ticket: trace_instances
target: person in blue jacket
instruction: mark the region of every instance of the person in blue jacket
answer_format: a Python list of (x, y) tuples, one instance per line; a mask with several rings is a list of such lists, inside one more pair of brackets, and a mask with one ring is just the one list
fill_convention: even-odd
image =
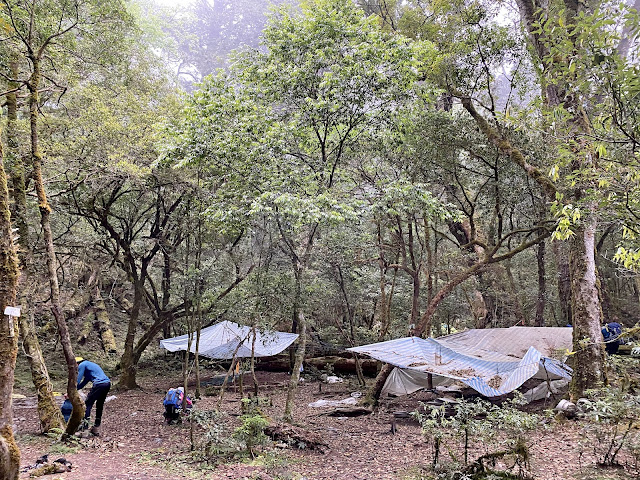
[(85, 426), (87, 426), (90, 420), (91, 412), (94, 402), (96, 405), (96, 412), (94, 424), (90, 431), (94, 436), (99, 436), (99, 428), (101, 424), (104, 403), (111, 386), (110, 380), (105, 374), (101, 367), (95, 363), (85, 360), (81, 357), (75, 357), (78, 364), (78, 379), (77, 390), (82, 389), (88, 382), (92, 382), (92, 387), (85, 401), (86, 408), (85, 415)]

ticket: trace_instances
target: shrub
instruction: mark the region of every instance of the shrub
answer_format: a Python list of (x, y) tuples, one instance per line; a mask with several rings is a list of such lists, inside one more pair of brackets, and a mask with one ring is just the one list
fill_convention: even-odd
[[(523, 402), (522, 395), (516, 395), (512, 400), (506, 401), (499, 407), (481, 399), (470, 401), (462, 400), (453, 406), (453, 411), (449, 413), (444, 406), (434, 408), (427, 406), (427, 414), (413, 413), (421, 424), (423, 433), (430, 441), (433, 450), (432, 467), (440, 472), (438, 478), (465, 479), (489, 478), (493, 475), (497, 478), (526, 478), (529, 465), (529, 447), (524, 433), (533, 429), (539, 424), (537, 415), (522, 412), (518, 408)], [(483, 448), (485, 452), (469, 464), (468, 457), (473, 444)], [(463, 463), (459, 462), (454, 452), (454, 444), (462, 441), (463, 455)], [(441, 452), (444, 448), (448, 451), (452, 461), (446, 465), (441, 462)], [(498, 460), (513, 463), (505, 471), (495, 470)]]
[(265, 428), (269, 425), (269, 421), (261, 415), (244, 415), (241, 417), (242, 425), (233, 431), (233, 438), (243, 443), (247, 451), (254, 457), (254, 450), (256, 446), (267, 444), (268, 438), (264, 432)]
[(190, 424), (190, 431), (191, 449), (195, 457), (208, 462), (215, 462), (235, 454), (242, 446), (231, 437), (226, 426), (226, 414), (213, 410), (198, 410), (194, 408), (189, 416)]
[(619, 453), (625, 452), (635, 459), (637, 450), (636, 446), (640, 443), (637, 427), (635, 423), (640, 416), (640, 396), (624, 393), (620, 389), (607, 388), (609, 389), (588, 391), (587, 398), (579, 400), (579, 405), (587, 422), (583, 425), (583, 438), (591, 445), (598, 464), (602, 466), (619, 466)]

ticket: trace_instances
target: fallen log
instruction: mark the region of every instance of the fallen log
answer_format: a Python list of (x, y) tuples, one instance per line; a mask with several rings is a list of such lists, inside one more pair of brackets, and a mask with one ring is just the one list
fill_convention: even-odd
[[(311, 365), (320, 370), (325, 370), (330, 365), (335, 373), (356, 373), (356, 363), (354, 358), (346, 358), (335, 356), (330, 356), (328, 357), (321, 357), (306, 359), (305, 364)], [(359, 359), (364, 373), (375, 376), (377, 372), (378, 366), (377, 360), (367, 359)]]
[[(356, 374), (356, 368), (355, 359), (336, 356), (327, 356), (323, 357), (306, 358), (304, 362), (305, 367), (309, 365), (320, 370), (326, 370), (330, 365), (334, 373), (351, 374)], [(286, 372), (290, 370), (290, 366), (288, 358), (283, 358), (263, 359), (256, 365), (256, 370), (269, 371), (282, 371)], [(370, 359), (359, 359), (364, 373), (371, 376), (375, 376), (378, 369), (378, 361)]]
[(83, 324), (80, 333), (76, 341), (80, 345), (85, 345), (92, 330), (93, 330), (93, 326), (95, 319), (95, 314), (91, 311), (89, 311), (86, 318)]
[(93, 296), (95, 311), (96, 326), (102, 340), (104, 351), (109, 354), (113, 354), (117, 353), (117, 349), (114, 335), (111, 327), (110, 318), (108, 313), (98, 285), (96, 285), (93, 291)]
[(265, 434), (275, 441), (283, 442), (290, 446), (305, 449), (317, 450), (322, 453), (326, 453), (329, 448), (328, 444), (317, 434), (292, 425), (280, 423), (279, 424), (271, 425), (265, 428)]
[(352, 408), (337, 408), (328, 412), (324, 413), (320, 415), (335, 417), (355, 417), (372, 414), (372, 410), (368, 408), (362, 407), (354, 407)]

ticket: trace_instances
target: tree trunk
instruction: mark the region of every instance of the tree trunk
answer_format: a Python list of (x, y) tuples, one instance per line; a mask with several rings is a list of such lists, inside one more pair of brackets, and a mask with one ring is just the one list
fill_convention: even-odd
[(8, 187), (4, 166), (2, 146), (0, 142), (0, 317), (1, 321), (0, 326), (0, 478), (4, 480), (17, 480), (19, 476), (20, 452), (13, 436), (13, 424), (12, 397), (15, 367), (18, 347), (18, 337), (19, 333), (16, 318), (4, 316), (5, 306), (15, 306), (18, 277), (19, 273), (17, 256), (13, 240), (13, 234), (10, 216)]
[[(495, 266), (492, 267), (490, 271), (485, 273), (481, 272), (476, 275), (478, 282), (478, 292), (481, 298), (481, 302), (484, 306), (485, 317), (479, 317), (479, 322), (476, 326), (476, 328), (486, 328), (491, 326), (500, 317), (497, 313), (498, 306), (497, 297), (495, 292), (494, 281), (498, 275), (500, 269)], [(482, 258), (479, 254), (478, 258)]]
[(552, 244), (554, 256), (556, 260), (557, 272), (558, 296), (558, 300), (560, 305), (561, 315), (561, 326), (572, 325), (573, 312), (571, 298), (571, 281), (569, 265), (569, 257), (567, 244), (559, 241), (553, 241)]
[(39, 148), (38, 125), (38, 91), (40, 80), (40, 58), (31, 57), (33, 71), (28, 86), (30, 92), (29, 99), (31, 147), (31, 156), (33, 167), (33, 176), (40, 209), (43, 238), (46, 254), (47, 271), (51, 294), (52, 311), (56, 322), (64, 355), (67, 365), (68, 375), (67, 394), (73, 406), (73, 412), (67, 425), (66, 434), (71, 436), (79, 426), (84, 415), (85, 406), (76, 389), (78, 368), (72, 348), (68, 328), (62, 312), (56, 266), (56, 258), (53, 241), (50, 219), (51, 208), (47, 199), (42, 172), (42, 155)]
[(420, 274), (418, 269), (411, 274), (413, 286), (412, 293), (412, 303), (410, 321), (411, 328), (414, 328), (418, 321), (420, 315), (419, 308), (419, 301), (421, 285), (420, 278)]
[(369, 405), (373, 406), (376, 405), (380, 397), (382, 389), (388, 377), (393, 370), (394, 366), (390, 364), (384, 364), (380, 371), (376, 377), (375, 381), (368, 391), (361, 403), (365, 405)]
[(505, 274), (507, 278), (509, 286), (509, 291), (513, 301), (514, 305), (515, 315), (519, 325), (525, 326), (529, 324), (527, 317), (524, 310), (519, 292), (520, 290), (516, 287), (515, 280), (511, 268), (511, 261), (507, 259), (504, 263)]
[(123, 354), (120, 361), (121, 374), (118, 383), (117, 388), (121, 390), (127, 390), (139, 388), (136, 381), (136, 364), (134, 361), (134, 345), (138, 319), (143, 297), (143, 286), (140, 279), (134, 282), (134, 295), (133, 304), (129, 315), (129, 319)]
[[(23, 273), (20, 278), (21, 290), (25, 292), (31, 292), (34, 287), (29, 280), (32, 276), (33, 266), (27, 217), (27, 202), (25, 180), (25, 168), (18, 148), (17, 107), (17, 93), (13, 92), (6, 97), (7, 109), (7, 145), (8, 171), (11, 179), (13, 207), (12, 222), (18, 230), (19, 257), (23, 267)], [(23, 309), (22, 314), (19, 318), (20, 333), (30, 369), (33, 382), (36, 389), (38, 401), (38, 413), (41, 431), (46, 433), (55, 428), (64, 429), (63, 418), (53, 396), (53, 390), (40, 345), (37, 337), (29, 300), (24, 293), (19, 300), (21, 304), (28, 307)], [(17, 61), (13, 58), (10, 63), (11, 76), (16, 79), (19, 73)], [(9, 89), (17, 88), (17, 84), (10, 82)]]
[[(196, 308), (197, 319), (196, 328), (196, 340), (194, 358), (195, 379), (196, 383), (195, 392), (195, 396), (198, 400), (201, 396), (200, 366), (199, 359), (201, 333), (203, 326), (202, 297), (203, 281), (201, 269), (202, 243), (203, 236), (202, 233), (202, 211), (198, 211), (197, 233), (196, 242), (197, 248), (195, 256), (196, 257), (195, 268), (197, 275), (195, 286)], [(198, 175), (198, 183), (201, 178)], [(201, 206), (202, 202), (197, 204)]]
[[(27, 201), (25, 181), (25, 169), (23, 161), (20, 155), (18, 143), (17, 108), (17, 92), (12, 92), (6, 96), (7, 112), (7, 169), (11, 182), (13, 202), (12, 219), (12, 223), (18, 230), (18, 242), (20, 246), (20, 259), (24, 260), (30, 250), (28, 222), (27, 219)], [(10, 62), (10, 66), (11, 76), (17, 80), (19, 73), (17, 60), (13, 57)], [(18, 84), (11, 81), (8, 85), (9, 89), (17, 88)]]
[(540, 327), (545, 326), (544, 313), (546, 302), (546, 281), (545, 258), (545, 242), (543, 241), (538, 245), (537, 258), (538, 282), (538, 291), (536, 305), (535, 326)]
[(300, 370), (303, 364), (306, 347), (306, 321), (301, 308), (302, 281), (305, 270), (304, 265), (298, 263), (294, 266), (295, 272), (296, 286), (294, 304), (296, 315), (295, 324), (297, 325), (299, 335), (294, 357), (289, 385), (288, 387), (286, 403), (283, 418), (285, 422), (292, 423), (293, 419), (292, 411), (298, 384), (300, 377)]
[(82, 328), (79, 335), (78, 335), (76, 343), (79, 345), (85, 345), (94, 328), (95, 320), (95, 314), (93, 311), (89, 311), (83, 323)]
[(197, 320), (196, 343), (194, 357), (195, 380), (196, 384), (195, 391), (195, 396), (198, 400), (201, 396), (200, 388), (201, 386), (200, 377), (199, 352), (201, 334), (202, 326), (202, 314), (200, 300), (198, 299), (197, 309), (198, 311), (197, 315), (198, 319)]
[[(597, 227), (596, 204), (587, 205), (590, 215), (575, 227), (575, 236), (569, 241), (570, 254), (569, 264), (571, 284), (571, 298), (574, 350), (574, 370), (569, 394), (574, 400), (582, 396), (585, 389), (598, 387), (606, 382), (603, 341), (600, 333), (602, 318), (595, 253), (595, 238)], [(541, 63), (540, 71), (545, 71), (543, 98), (545, 105), (551, 110), (561, 107), (573, 115), (567, 121), (567, 136), (573, 157), (571, 165), (573, 175), (582, 176), (585, 165), (589, 171), (587, 177), (598, 175), (593, 144), (590, 139), (593, 135), (585, 110), (595, 106), (597, 100), (574, 88), (570, 81), (578, 79), (567, 76), (565, 67), (556, 68), (563, 62), (557, 62), (554, 55), (548, 55), (555, 48), (554, 39), (544, 38), (545, 33), (539, 29), (539, 22), (546, 13), (530, 0), (516, 0), (524, 24), (528, 31), (529, 40)], [(595, 7), (590, 2), (564, 1), (567, 29), (574, 28), (574, 22), (585, 13), (592, 13)], [(584, 202), (585, 183), (567, 190), (566, 202)], [(568, 30), (567, 42), (577, 43), (577, 32)], [(569, 50), (580, 47), (574, 44), (567, 46)], [(535, 180), (542, 183), (542, 176)]]
[(389, 327), (389, 319), (387, 313), (387, 307), (386, 278), (386, 273), (387, 269), (384, 258), (384, 252), (382, 242), (382, 236), (380, 222), (377, 222), (378, 255), (379, 281), (379, 297), (376, 305), (375, 318), (380, 325), (379, 334), (379, 339), (384, 338)]
[[(183, 384), (185, 399), (188, 391), (189, 365), (192, 345), (194, 340), (194, 333), (196, 321), (196, 313), (190, 308), (190, 304), (188, 301), (190, 294), (188, 283), (185, 282), (183, 297), (183, 301), (185, 305), (185, 316), (187, 321), (188, 335), (187, 349), (185, 353), (183, 365)], [(191, 248), (191, 237), (187, 235), (186, 242), (186, 246), (184, 260), (184, 268), (186, 272), (189, 268)], [(163, 337), (167, 339), (166, 331), (168, 328), (163, 328)]]
[(571, 284), (573, 319), (573, 330), (574, 370), (570, 390), (571, 400), (575, 401), (582, 396), (585, 390), (598, 387), (606, 383), (606, 373), (604, 367), (604, 348), (600, 328), (602, 320), (602, 315), (599, 302), (597, 273), (595, 258), (595, 237), (597, 221), (593, 218), (585, 219), (585, 224), (576, 228), (574, 237), (570, 240), (570, 256)]
[(29, 364), (32, 378), (37, 393), (38, 403), (37, 409), (40, 423), (40, 428), (42, 433), (46, 433), (53, 429), (63, 429), (65, 425), (61, 412), (56, 403), (53, 394), (53, 389), (48, 372), (35, 331), (35, 327), (33, 319), (33, 315), (28, 309), (24, 309), (19, 319), (20, 329), (24, 351)]
[[(600, 299), (603, 323), (607, 323), (611, 321), (616, 321), (617, 319), (609, 290), (610, 285), (606, 281), (600, 267), (600, 262), (596, 261), (598, 289), (600, 293)], [(596, 252), (596, 259), (598, 258), (598, 254)]]
[(284, 415), (284, 422), (293, 423), (293, 416), (292, 414), (295, 397), (300, 377), (300, 370), (304, 360), (306, 341), (306, 321), (303, 313), (299, 310), (298, 315), (299, 338), (298, 347), (296, 351), (295, 358), (288, 389)]
[[(292, 314), (292, 320), (291, 333), (297, 333), (299, 328), (298, 322), (300, 306), (297, 300), (295, 300), (293, 305)], [(295, 363), (295, 357), (298, 347), (295, 343), (289, 347), (289, 358), (290, 370), (293, 371)]]
[(191, 349), (193, 343), (194, 337), (194, 333), (192, 330), (192, 324), (193, 326), (192, 319), (188, 326), (188, 336), (187, 349), (184, 356), (182, 376), (183, 376), (183, 385), (185, 397), (187, 395), (188, 391), (189, 368)]
[(427, 303), (430, 302), (433, 296), (434, 282), (433, 274), (434, 268), (434, 259), (435, 255), (431, 245), (431, 234), (430, 227), (428, 223), (427, 219), (424, 220), (425, 242), (425, 246), (427, 255), (426, 266), (427, 292)]
[[(386, 309), (381, 313), (383, 321), (378, 335), (378, 340), (383, 341), (386, 337), (389, 331), (391, 323), (391, 308), (396, 286), (398, 274), (398, 268), (393, 268), (393, 275), (390, 289), (388, 294), (386, 294), (384, 308)], [(381, 283), (385, 280), (383, 279)]]

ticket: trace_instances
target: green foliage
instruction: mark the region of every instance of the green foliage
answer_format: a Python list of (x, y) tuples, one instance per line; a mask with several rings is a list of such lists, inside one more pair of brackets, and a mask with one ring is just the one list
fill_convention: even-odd
[(231, 436), (226, 423), (228, 419), (224, 413), (214, 410), (207, 411), (193, 408), (189, 416), (192, 432), (191, 436), (192, 440), (191, 448), (194, 455), (197, 459), (206, 461), (212, 463), (216, 463), (236, 454), (241, 445)]
[(250, 416), (263, 415), (262, 411), (262, 407), (268, 406), (272, 406), (272, 401), (270, 397), (252, 396), (254, 397), (243, 397), (241, 400), (241, 413), (245, 416)]
[(621, 453), (629, 454), (637, 460), (639, 454), (638, 447), (640, 439), (636, 423), (640, 415), (640, 397), (629, 393), (625, 393), (617, 388), (612, 387), (605, 390), (591, 391), (587, 392), (587, 398), (581, 399), (580, 406), (584, 413), (584, 417), (587, 421), (583, 427), (583, 438), (581, 445), (585, 448), (591, 447), (599, 465), (608, 466), (619, 465), (619, 457)]
[(217, 463), (236, 456), (241, 452), (249, 454), (253, 457), (258, 446), (264, 445), (269, 441), (263, 430), (269, 425), (269, 420), (257, 413), (250, 413), (240, 416), (241, 425), (232, 430), (229, 425), (229, 418), (225, 413), (214, 410), (208, 411), (193, 408), (188, 420), (191, 424), (192, 452), (197, 459), (206, 461), (210, 463)]
[(240, 418), (242, 423), (241, 426), (235, 429), (232, 436), (236, 440), (242, 442), (245, 446), (247, 453), (248, 451), (253, 457), (255, 452), (255, 447), (263, 445), (267, 443), (269, 439), (264, 432), (265, 428), (269, 425), (269, 421), (261, 415), (257, 414), (251, 415), (244, 415)]
[[(629, 250), (623, 246), (619, 246), (614, 256), (614, 260), (622, 265), (624, 268), (636, 271), (640, 270), (640, 249), (629, 248)], [(635, 241), (635, 235), (631, 238)]]
[[(537, 415), (524, 412), (518, 409), (525, 403), (521, 395), (516, 395), (513, 399), (505, 401), (502, 405), (495, 405), (479, 398), (472, 401), (462, 399), (451, 407), (444, 405), (440, 407), (428, 407), (427, 413), (413, 412), (422, 427), (423, 434), (429, 439), (433, 449), (432, 467), (441, 473), (438, 478), (462, 479), (467, 478), (490, 478), (490, 475), (497, 475), (501, 478), (526, 478), (529, 464), (529, 446), (525, 433), (539, 427), (539, 419)], [(496, 459), (510, 458), (513, 463), (509, 471), (494, 471)], [(463, 462), (454, 453), (452, 442), (463, 441)], [(446, 464), (440, 458), (444, 448), (451, 457), (452, 462)], [(469, 464), (468, 456), (470, 451), (484, 451)], [(447, 409), (453, 407), (453, 413)]]
[(436, 198), (432, 192), (432, 186), (423, 183), (402, 178), (397, 180), (381, 180), (375, 185), (375, 190), (371, 189), (366, 192), (373, 213), (375, 218), (400, 216), (405, 219), (408, 215), (417, 214), (432, 219), (438, 219), (448, 221), (461, 221), (463, 215), (451, 204), (445, 203)]
[(209, 211), (212, 219), (222, 224), (242, 224), (252, 217), (281, 217), (284, 230), (295, 232), (306, 226), (316, 224), (333, 224), (354, 218), (358, 206), (350, 201), (343, 180), (344, 157), (355, 150), (361, 140), (382, 127), (392, 109), (408, 96), (411, 83), (415, 77), (412, 50), (405, 40), (383, 34), (348, 1), (318, 1), (298, 12), (281, 9), (264, 32), (263, 49), (242, 55), (229, 76), (220, 74), (206, 80), (199, 92), (194, 95), (184, 113), (186, 124), (173, 127), (176, 135), (170, 155), (179, 159), (178, 165), (204, 163), (216, 187)]

